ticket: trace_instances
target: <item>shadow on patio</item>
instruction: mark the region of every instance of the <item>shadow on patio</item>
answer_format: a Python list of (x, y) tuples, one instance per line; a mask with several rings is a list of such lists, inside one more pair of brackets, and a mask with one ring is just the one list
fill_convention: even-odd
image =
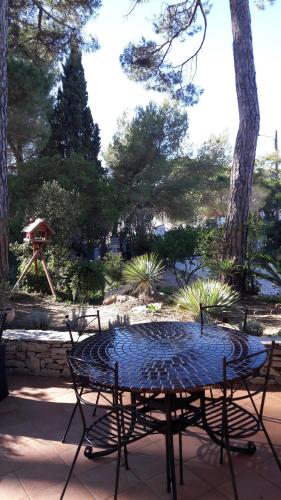
[[(20, 376), (14, 376), (9, 378), (10, 396), (0, 403), (0, 438), (1, 442), (0, 467), (0, 500), (59, 499), (67, 473), (75, 451), (75, 446), (81, 430), (78, 413), (73, 424), (66, 445), (60, 441), (63, 434), (71, 411), (74, 398), (70, 383), (62, 380)], [(219, 450), (204, 433), (194, 428), (183, 436), (184, 479), (186, 483), (182, 486), (178, 485), (178, 499), (220, 500), (233, 498), (227, 461), (223, 466), (219, 465)], [(165, 444), (162, 436), (153, 435), (131, 445), (129, 449), (129, 460), (130, 470), (121, 469), (121, 478), (118, 498), (134, 500), (144, 499), (150, 500), (170, 498), (166, 491), (165, 466)], [(251, 457), (238, 455), (234, 457), (234, 465), (238, 483), (239, 495), (242, 500), (281, 500), (281, 475), (265, 442), (265, 438), (261, 432), (255, 441), (258, 446), (257, 452)], [(81, 452), (75, 472), (66, 494), (65, 499), (86, 500), (90, 499), (103, 500), (112, 497), (115, 472), (115, 455), (89, 462)], [(265, 421), (279, 456), (281, 456), (281, 392), (271, 391), (268, 395), (265, 414)], [(178, 442), (175, 437), (175, 453), (178, 457)]]

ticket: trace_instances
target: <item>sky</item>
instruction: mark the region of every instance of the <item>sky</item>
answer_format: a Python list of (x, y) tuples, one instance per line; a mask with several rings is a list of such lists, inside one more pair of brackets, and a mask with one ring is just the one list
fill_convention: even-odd
[[(148, 38), (152, 37), (151, 21), (153, 14), (158, 12), (163, 0), (153, 0), (138, 7), (127, 17), (131, 4), (130, 0), (103, 0), (103, 5), (97, 18), (88, 24), (87, 31), (97, 36), (101, 48), (95, 53), (82, 55), (88, 89), (89, 101), (94, 121), (98, 123), (101, 131), (101, 143), (103, 151), (107, 147), (117, 129), (117, 120), (124, 111), (132, 112), (137, 105), (145, 106), (151, 99), (161, 104), (164, 98), (163, 94), (146, 90), (143, 85), (129, 80), (122, 70), (119, 61), (119, 56), (130, 41), (138, 42), (142, 35)], [(187, 109), (189, 120), (189, 141), (196, 148), (212, 135), (227, 133), (231, 145), (234, 145), (238, 122), (238, 117), (232, 49), (232, 39), (229, 6), (228, 0), (214, 0), (212, 10), (208, 17), (208, 25), (205, 43), (198, 57), (197, 68), (194, 83), (205, 90), (198, 104)], [(253, 7), (253, 0), (251, 0), (252, 29), (257, 82), (261, 117), (260, 134), (257, 151), (258, 157), (274, 150), (274, 134), (277, 129), (279, 151), (281, 148), (281, 0), (277, 0), (274, 6), (268, 6), (263, 12)]]

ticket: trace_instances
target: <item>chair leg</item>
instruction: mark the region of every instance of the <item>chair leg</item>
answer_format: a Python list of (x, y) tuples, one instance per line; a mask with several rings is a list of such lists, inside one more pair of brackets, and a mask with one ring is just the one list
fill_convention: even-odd
[(179, 431), (179, 457), (180, 475), (180, 484), (182, 485), (184, 484), (183, 475), (183, 465), (182, 448), (182, 433), (183, 432)]
[(79, 454), (80, 450), (84, 440), (85, 434), (85, 430), (84, 430), (79, 443), (73, 460), (68, 476), (61, 495), (60, 498), (60, 500), (64, 499), (63, 498), (69, 482), (73, 471)]
[(76, 402), (74, 407), (70, 418), (64, 435), (62, 439), (62, 443), (65, 443), (66, 438), (69, 431), (69, 429), (71, 425), (75, 414), (78, 406), (78, 403)]
[[(100, 391), (98, 391), (97, 394), (96, 403), (94, 404), (98, 405), (99, 400), (100, 396)], [(95, 407), (93, 411), (93, 414), (91, 415), (95, 416), (96, 414), (96, 412), (97, 408)]]
[(229, 443), (227, 443), (227, 452), (229, 464), (231, 475), (232, 484), (233, 488), (234, 496), (235, 500), (239, 500), (237, 488), (233, 465), (231, 453), (229, 449)]
[(118, 492), (119, 480), (120, 472), (121, 458), (121, 454), (122, 448), (120, 443), (119, 443), (117, 455), (116, 475), (115, 480), (115, 485), (114, 500), (117, 500)]
[(263, 431), (266, 437), (268, 443), (271, 449), (273, 455), (275, 459), (277, 465), (280, 471), (281, 471), (281, 463), (279, 458), (273, 445), (269, 435), (265, 426), (263, 422), (263, 420), (261, 417), (260, 421), (262, 428)]
[[(69, 429), (71, 425), (75, 414), (78, 406), (78, 402), (76, 401), (75, 405), (71, 414), (67, 427), (64, 435), (62, 439), (62, 443), (65, 443), (66, 438), (69, 431)], [(85, 387), (81, 387), (81, 389), (79, 393), (79, 396), (81, 396), (83, 392), (84, 388)]]
[(220, 449), (220, 463), (222, 466), (223, 462), (223, 454), (224, 456), (223, 450), (223, 446), (221, 446)]

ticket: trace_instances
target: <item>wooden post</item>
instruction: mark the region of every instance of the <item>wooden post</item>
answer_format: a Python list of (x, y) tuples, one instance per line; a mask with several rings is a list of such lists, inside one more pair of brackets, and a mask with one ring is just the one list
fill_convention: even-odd
[(54, 298), (56, 298), (55, 290), (54, 289), (50, 274), (49, 273), (45, 259), (44, 255), (41, 253), (40, 257), (41, 257), (42, 264), (51, 290), (51, 292)]
[(36, 250), (32, 257), (29, 261), (24, 269), (23, 273), (21, 275), (14, 286), (12, 290), (12, 292), (14, 291), (25, 276), (27, 273), (33, 262), (33, 261), (37, 260), (38, 256), (40, 255), (40, 251), (38, 250)]

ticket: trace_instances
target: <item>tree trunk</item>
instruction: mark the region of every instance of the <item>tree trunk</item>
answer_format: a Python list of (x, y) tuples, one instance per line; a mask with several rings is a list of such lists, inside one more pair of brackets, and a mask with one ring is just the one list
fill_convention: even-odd
[[(233, 40), (233, 50), (236, 84), (236, 89), (239, 113), (239, 127), (236, 139), (230, 183), (230, 197), (226, 224), (224, 258), (235, 257), (238, 263), (242, 265), (245, 263), (247, 244), (247, 225), (251, 198), (253, 174), (260, 119), (253, 50), (251, 27), (251, 18), (248, 0), (230, 0), (230, 5)], [(239, 288), (243, 288), (242, 275), (236, 284)]]
[(0, 3), (0, 279), (7, 279), (8, 275), (8, 198), (7, 175), (7, 47), (8, 25), (8, 0), (1, 0)]

